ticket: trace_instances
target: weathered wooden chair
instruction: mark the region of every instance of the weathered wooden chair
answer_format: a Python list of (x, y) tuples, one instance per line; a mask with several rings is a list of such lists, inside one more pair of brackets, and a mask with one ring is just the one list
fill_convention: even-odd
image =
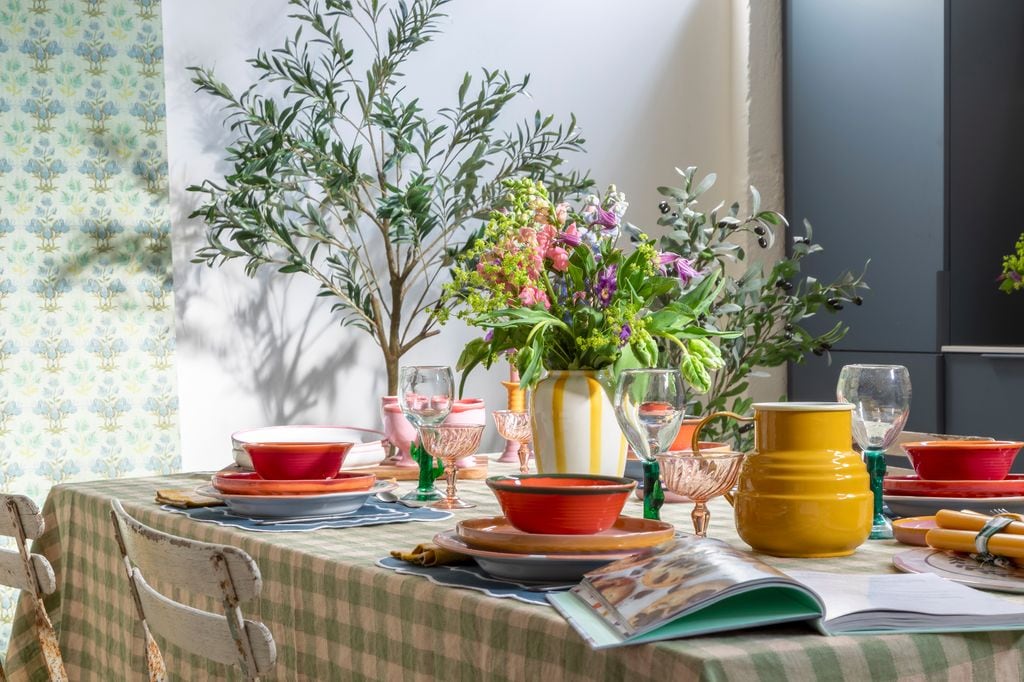
[[(258, 566), (248, 554), (234, 547), (201, 542), (166, 534), (142, 524), (126, 513), (119, 501), (113, 500), (111, 513), (116, 537), (124, 562), (130, 588), (144, 632), (150, 681), (156, 682), (166, 680), (166, 667), (153, 633), (191, 653), (225, 664), (238, 663), (247, 679), (254, 680), (272, 669), (277, 658), (273, 636), (262, 623), (244, 619), (239, 605), (253, 600), (260, 594), (262, 582)], [(152, 580), (221, 600), (224, 615), (197, 609), (164, 596), (147, 584), (144, 575)]]
[[(32, 500), (22, 495), (0, 494), (0, 536), (14, 537), (17, 550), (0, 549), (0, 584), (22, 590), (31, 597), (35, 614), (36, 633), (50, 680), (64, 682), (68, 680), (58, 644), (58, 639), (42, 601), (43, 595), (53, 593), (56, 588), (55, 574), (48, 560), (39, 554), (29, 554), (25, 541), (38, 538), (44, 530), (44, 522), (39, 510)], [(0, 666), (0, 682), (7, 680), (2, 664)]]

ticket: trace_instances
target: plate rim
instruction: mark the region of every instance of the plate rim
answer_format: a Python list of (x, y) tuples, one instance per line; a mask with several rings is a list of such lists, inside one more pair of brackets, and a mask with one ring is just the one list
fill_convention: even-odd
[[(629, 531), (617, 536), (606, 536), (609, 540), (622, 538), (649, 539), (649, 544), (641, 544), (636, 546), (594, 549), (570, 549), (565, 552), (553, 551), (538, 552), (543, 556), (554, 555), (577, 554), (591, 555), (621, 551), (640, 551), (663, 544), (674, 537), (675, 529), (674, 525), (665, 521), (620, 515), (613, 526), (618, 524), (624, 519), (628, 521), (657, 526), (648, 530)], [(470, 547), (486, 551), (501, 551), (473, 544), (473, 539), (463, 535), (462, 529), (473, 523), (503, 523), (513, 529), (514, 532), (505, 531), (495, 532), (495, 542), (501, 542), (500, 537), (523, 539), (536, 538), (535, 546), (544, 543), (555, 545), (568, 541), (571, 547), (573, 541), (582, 542), (586, 539), (592, 539), (600, 535), (536, 534), (519, 531), (510, 523), (504, 515), (460, 519), (456, 525), (455, 532), (458, 539)], [(470, 528), (473, 532), (484, 534), (489, 532), (481, 528)]]
[(941, 574), (930, 571), (923, 571), (915, 570), (906, 563), (905, 555), (916, 555), (924, 559), (937, 553), (947, 554), (947, 551), (928, 547), (919, 547), (894, 554), (892, 558), (893, 565), (902, 572), (917, 574), (930, 573), (964, 585), (981, 588), (983, 587), (993, 591), (1015, 594), (1024, 594), (1024, 580), (1017, 588), (1011, 584), (995, 583), (983, 577), (972, 579), (972, 576), (953, 572), (944, 569)]
[(227, 502), (237, 500), (245, 502), (273, 500), (277, 501), (290, 500), (313, 500), (328, 501), (332, 499), (342, 499), (346, 497), (353, 497), (359, 495), (375, 495), (381, 492), (389, 492), (399, 487), (397, 482), (386, 480), (378, 480), (370, 488), (363, 490), (334, 493), (329, 493), (266, 495), (248, 495), (226, 494), (216, 490), (210, 482), (196, 487), (194, 491), (198, 494)]
[(454, 529), (438, 532), (433, 538), (433, 542), (444, 549), (473, 557), (487, 560), (510, 561), (519, 562), (545, 560), (561, 562), (598, 561), (603, 560), (612, 561), (628, 557), (643, 550), (608, 552), (598, 552), (586, 554), (541, 554), (509, 553), (478, 549), (468, 545), (458, 537)]

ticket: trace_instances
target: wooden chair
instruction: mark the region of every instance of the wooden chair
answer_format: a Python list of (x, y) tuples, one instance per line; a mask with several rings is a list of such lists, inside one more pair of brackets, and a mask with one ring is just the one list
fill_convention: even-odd
[[(277, 658), (273, 636), (262, 623), (244, 619), (239, 605), (259, 597), (262, 582), (258, 566), (248, 554), (234, 547), (200, 542), (167, 534), (143, 525), (125, 512), (119, 501), (113, 499), (111, 513), (116, 537), (124, 562), (130, 588), (143, 629), (146, 642), (147, 665), (151, 682), (163, 682), (166, 678), (166, 669), (161, 651), (153, 638), (154, 633), (187, 651), (224, 664), (239, 663), (247, 679), (254, 680), (272, 669)], [(148, 585), (144, 577), (221, 600), (224, 615), (200, 610), (168, 598)]]
[[(42, 601), (43, 595), (53, 593), (56, 589), (55, 574), (48, 560), (39, 554), (30, 554), (27, 549), (26, 540), (39, 538), (44, 529), (44, 522), (39, 510), (32, 500), (22, 495), (0, 494), (0, 536), (14, 537), (17, 550), (0, 549), (0, 584), (22, 590), (31, 596), (35, 617), (36, 633), (50, 680), (64, 682), (68, 680), (58, 644), (58, 639)], [(0, 681), (6, 681), (6, 674), (0, 664)]]

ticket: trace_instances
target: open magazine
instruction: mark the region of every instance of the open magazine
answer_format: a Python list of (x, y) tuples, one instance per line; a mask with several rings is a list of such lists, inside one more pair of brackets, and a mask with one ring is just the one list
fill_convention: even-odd
[(595, 649), (676, 638), (796, 621), (807, 621), (824, 634), (857, 634), (895, 632), (949, 632), (1024, 629), (1024, 606), (929, 574), (841, 575), (810, 571), (781, 572), (722, 542), (693, 536), (679, 539), (651, 553), (631, 556), (587, 574), (579, 585), (567, 592), (547, 596), (550, 602)]

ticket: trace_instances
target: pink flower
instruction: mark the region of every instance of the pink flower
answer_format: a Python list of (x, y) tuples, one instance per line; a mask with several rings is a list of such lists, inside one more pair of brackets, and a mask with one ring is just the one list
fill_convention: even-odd
[(552, 261), (552, 267), (557, 271), (564, 272), (568, 269), (569, 263), (569, 256), (564, 248), (555, 246), (547, 250), (546, 257)]
[(545, 224), (536, 233), (536, 240), (538, 245), (542, 251), (546, 251), (555, 240), (557, 237), (557, 231), (553, 226)]
[(571, 223), (560, 236), (560, 240), (568, 246), (574, 248), (580, 244), (582, 240), (580, 233), (575, 223)]
[(519, 294), (519, 300), (525, 306), (529, 307), (540, 303), (546, 308), (550, 308), (550, 303), (545, 292), (538, 288), (532, 285), (527, 285), (522, 288)]
[(559, 204), (555, 207), (555, 216), (556, 222), (560, 225), (564, 224), (568, 217), (569, 204), (563, 202)]

